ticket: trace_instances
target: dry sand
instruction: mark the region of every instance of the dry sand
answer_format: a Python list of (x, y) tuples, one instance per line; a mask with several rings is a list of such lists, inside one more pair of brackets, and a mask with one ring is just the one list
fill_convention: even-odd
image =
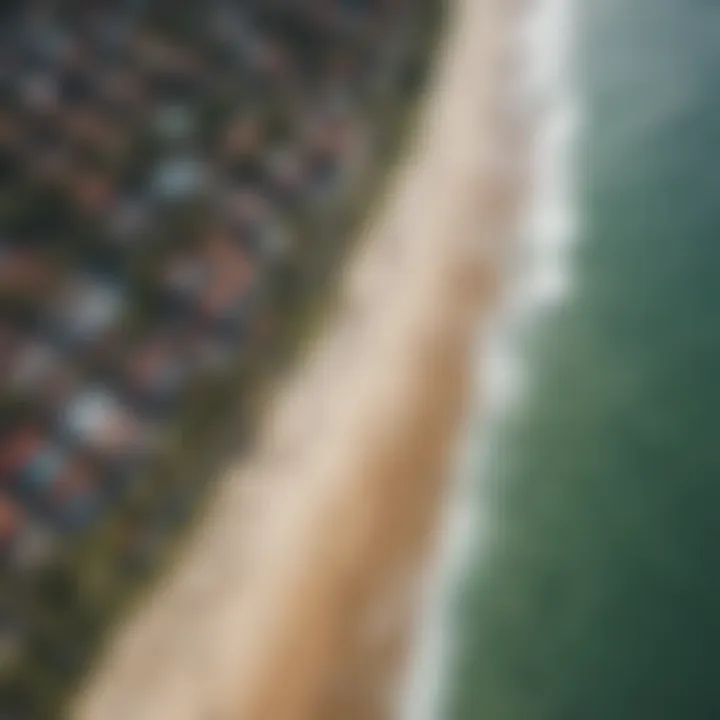
[(80, 720), (360, 720), (391, 717), (419, 598), (418, 585), (434, 542), (453, 446), (468, 395), (471, 349), (480, 320), (491, 305), (517, 193), (506, 162), (517, 145), (498, 101), (508, 79), (508, 31), (514, 10), (509, 0), (453, 0), (442, 52), (427, 93), (415, 143), (394, 177), (392, 193), (364, 233), (357, 257), (348, 266), (339, 307), (312, 351), (274, 398), (260, 445), (251, 459), (231, 470), (176, 569), (116, 637), (74, 710)]

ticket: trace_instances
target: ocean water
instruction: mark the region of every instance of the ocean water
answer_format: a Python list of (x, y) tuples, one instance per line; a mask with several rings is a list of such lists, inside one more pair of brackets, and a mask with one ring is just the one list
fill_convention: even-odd
[(493, 389), (491, 406), (470, 420), (442, 572), (405, 715), (414, 720), (687, 720), (720, 718), (720, 146), (720, 3), (713, 0), (538, 0), (524, 41), (530, 56), (532, 99), (541, 116), (534, 162), (536, 184), (520, 249), (522, 263), (479, 378)]

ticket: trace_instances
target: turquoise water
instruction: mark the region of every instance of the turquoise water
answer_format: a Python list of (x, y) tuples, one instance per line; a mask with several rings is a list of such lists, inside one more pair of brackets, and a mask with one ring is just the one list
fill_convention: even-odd
[(455, 654), (439, 720), (685, 720), (720, 718), (720, 205), (720, 2), (705, 0), (583, 0), (576, 30), (576, 73), (585, 119), (575, 150), (581, 227), (571, 259), (571, 292), (524, 340), (526, 381), (521, 402), (494, 431), (490, 460), (476, 468), (475, 500), (490, 520), (489, 533), (474, 545), (470, 567), (451, 614)]

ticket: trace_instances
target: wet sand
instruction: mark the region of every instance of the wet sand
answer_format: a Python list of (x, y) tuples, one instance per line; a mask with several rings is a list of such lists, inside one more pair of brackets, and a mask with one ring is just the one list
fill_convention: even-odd
[(118, 634), (76, 706), (74, 716), (83, 720), (366, 720), (392, 717), (419, 604), (419, 585), (434, 545), (453, 448), (469, 393), (471, 353), (479, 324), (495, 298), (517, 198), (517, 184), (505, 164), (516, 146), (498, 101), (508, 81), (508, 31), (514, 11), (510, 0), (453, 0), (444, 44), (422, 109), (417, 136), (391, 183), (393, 191), (368, 225), (342, 280), (340, 302), (316, 344), (272, 399), (259, 445), (250, 459), (231, 469), (176, 568)]

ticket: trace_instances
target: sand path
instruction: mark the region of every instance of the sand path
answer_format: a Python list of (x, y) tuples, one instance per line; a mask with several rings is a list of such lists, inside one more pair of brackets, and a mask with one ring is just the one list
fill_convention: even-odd
[(451, 452), (468, 393), (471, 349), (479, 319), (492, 298), (516, 193), (498, 161), (507, 159), (512, 143), (498, 101), (508, 67), (504, 53), (512, 11), (510, 0), (453, 0), (442, 52), (430, 84), (414, 147), (396, 173), (392, 193), (368, 229), (355, 259), (348, 267), (339, 306), (322, 337), (275, 398), (255, 456), (230, 472), (177, 568), (118, 636), (77, 704), (75, 717), (84, 720), (318, 720), (390, 717), (418, 600), (418, 581), (432, 545)]

